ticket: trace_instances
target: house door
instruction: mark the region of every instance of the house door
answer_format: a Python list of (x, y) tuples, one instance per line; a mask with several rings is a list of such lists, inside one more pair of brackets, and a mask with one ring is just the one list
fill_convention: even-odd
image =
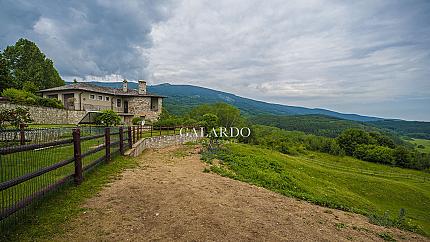
[(124, 113), (128, 113), (128, 101), (124, 101)]
[(64, 94), (63, 97), (64, 107), (69, 110), (73, 110), (75, 109), (74, 106), (74, 94), (72, 93), (68, 94)]

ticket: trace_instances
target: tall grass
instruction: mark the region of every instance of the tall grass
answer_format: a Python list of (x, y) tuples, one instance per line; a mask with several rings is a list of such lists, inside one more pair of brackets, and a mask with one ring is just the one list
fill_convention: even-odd
[(348, 157), (342, 157), (314, 152), (308, 152), (294, 156), (283, 154), (279, 152), (251, 145), (237, 144), (230, 144), (214, 154), (202, 155), (207, 161), (214, 158), (222, 160), (221, 165), (212, 165), (210, 170), (221, 175), (253, 184), (258, 185), (282, 194), (303, 199), (319, 205), (360, 213), (369, 216), (381, 217), (385, 212), (388, 219), (394, 223), (398, 219), (397, 214), (402, 208), (405, 213), (403, 222), (404, 228), (430, 235), (430, 175), (424, 172), (382, 165), (363, 161)]

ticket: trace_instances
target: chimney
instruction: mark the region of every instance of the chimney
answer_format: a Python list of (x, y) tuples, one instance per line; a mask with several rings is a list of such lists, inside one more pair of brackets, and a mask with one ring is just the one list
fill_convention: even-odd
[(128, 83), (126, 79), (124, 79), (123, 84), (123, 89), (122, 87), (123, 91), (123, 92), (127, 92), (128, 90)]
[(138, 83), (138, 93), (142, 95), (145, 95), (147, 93), (146, 90), (146, 81), (144, 80), (139, 80)]

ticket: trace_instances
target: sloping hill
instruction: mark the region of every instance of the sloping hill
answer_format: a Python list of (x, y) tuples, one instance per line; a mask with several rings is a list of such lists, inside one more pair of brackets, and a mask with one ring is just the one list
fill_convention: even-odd
[[(212, 103), (223, 102), (228, 103), (240, 109), (247, 116), (265, 114), (280, 115), (302, 115), (319, 114), (344, 119), (364, 122), (381, 120), (381, 118), (365, 116), (354, 114), (346, 114), (319, 108), (308, 108), (302, 107), (268, 103), (238, 96), (233, 94), (196, 86), (188, 85), (174, 85), (165, 83), (167, 84), (148, 86), (148, 92), (164, 95), (168, 97), (165, 101), (166, 107), (172, 114), (182, 114), (188, 111), (194, 107), (204, 103)], [(111, 87), (121, 87), (122, 83), (120, 82), (92, 82), (93, 84)], [(129, 88), (137, 88), (137, 83), (129, 83)]]
[(279, 115), (297, 115), (320, 114), (345, 119), (359, 121), (373, 121), (380, 120), (380, 118), (357, 115), (358, 114), (345, 114), (323, 109), (314, 109), (302, 107), (283, 105), (264, 102), (238, 96), (228, 93), (214, 90), (206, 88), (188, 85), (181, 85), (162, 84), (158, 85), (152, 86), (148, 90), (170, 97), (166, 101), (166, 103), (174, 107), (174, 110), (182, 109), (181, 106), (186, 105), (188, 109), (191, 106), (196, 106), (202, 103), (206, 103), (225, 102), (237, 107), (246, 115), (270, 114)]

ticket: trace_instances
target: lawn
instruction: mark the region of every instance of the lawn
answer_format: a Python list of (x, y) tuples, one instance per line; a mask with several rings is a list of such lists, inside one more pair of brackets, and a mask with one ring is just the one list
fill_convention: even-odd
[(409, 142), (415, 145), (418, 151), (424, 152), (426, 153), (430, 153), (430, 140), (424, 139), (413, 139), (409, 141)]
[(359, 213), (366, 215), (383, 215), (387, 210), (393, 220), (397, 216), (401, 208), (405, 208), (407, 221), (411, 225), (418, 225), (421, 229), (416, 230), (429, 236), (430, 232), (430, 184), (430, 174), (418, 171), (387, 166), (363, 161), (348, 157), (340, 157), (314, 152), (310, 152), (296, 156), (290, 156), (271, 150), (249, 145), (239, 144), (228, 144), (225, 149), (214, 154), (204, 153), (201, 159), (209, 161), (214, 157), (222, 161), (221, 165), (212, 165), (211, 170), (221, 175), (253, 184), (258, 185), (282, 194), (299, 198), (321, 205)]

